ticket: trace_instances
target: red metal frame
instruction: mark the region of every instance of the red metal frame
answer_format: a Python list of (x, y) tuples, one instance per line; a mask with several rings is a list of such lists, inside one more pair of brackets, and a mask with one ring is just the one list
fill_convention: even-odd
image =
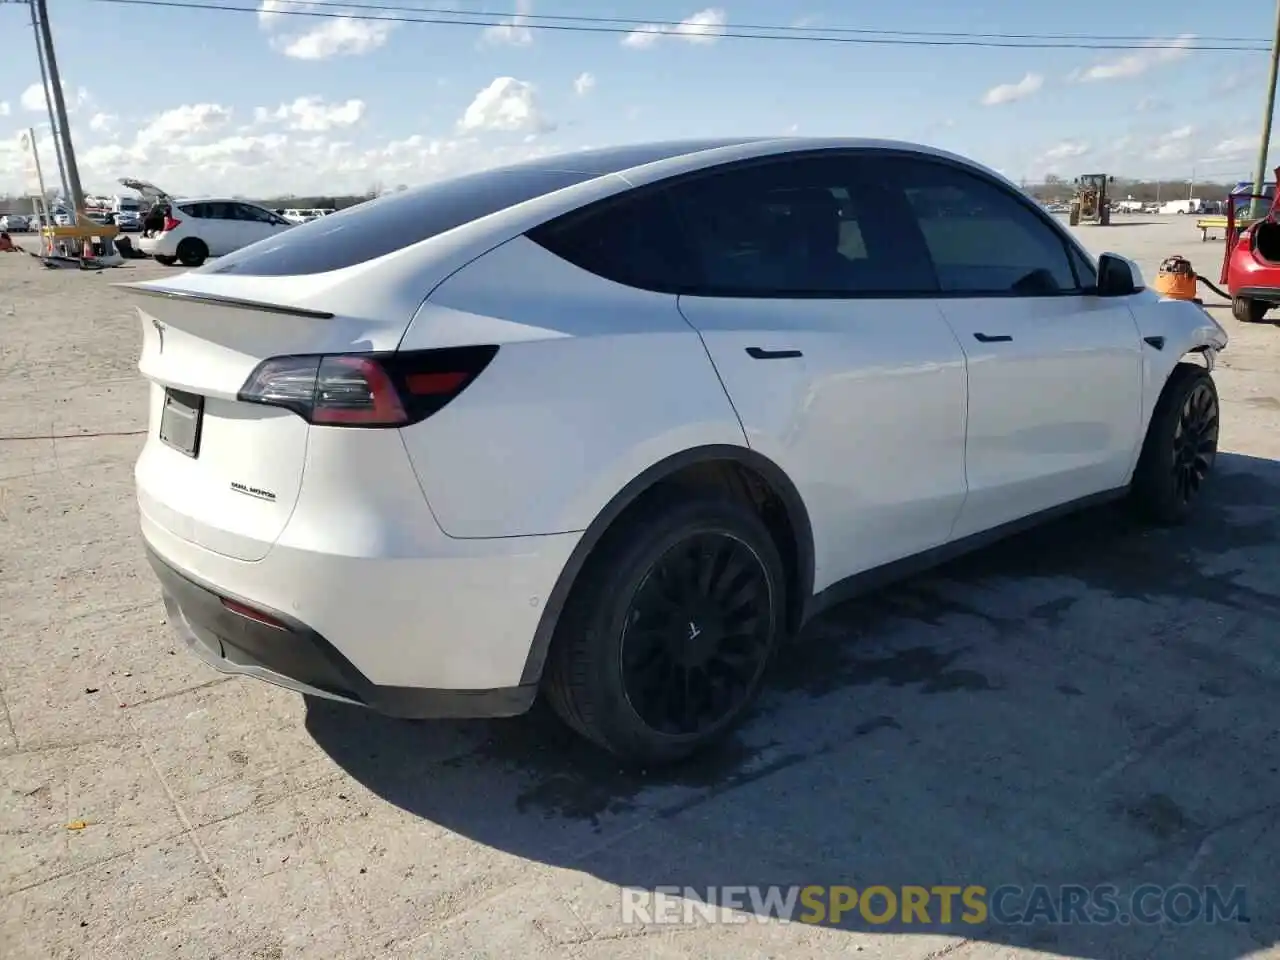
[[(1229, 267), (1232, 254), (1238, 241), (1241, 230), (1236, 223), (1236, 203), (1242, 197), (1251, 200), (1267, 200), (1271, 204), (1266, 214), (1256, 222), (1267, 220), (1275, 222), (1280, 211), (1280, 187), (1279, 185), (1271, 198), (1260, 194), (1228, 194), (1226, 209), (1227, 222), (1224, 245), (1224, 254), (1220, 274), (1219, 283), (1225, 286), (1228, 282)], [(1280, 184), (1280, 166), (1274, 170), (1276, 182)]]

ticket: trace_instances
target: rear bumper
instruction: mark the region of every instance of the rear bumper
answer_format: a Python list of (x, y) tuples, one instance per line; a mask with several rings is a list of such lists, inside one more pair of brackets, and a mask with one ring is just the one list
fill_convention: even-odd
[[(374, 684), (322, 635), (291, 616), (213, 588), (177, 570), (148, 545), (147, 556), (159, 580), (170, 621), (197, 656), (224, 673), (254, 677), (303, 693), (363, 706), (386, 715), (407, 718), (467, 718), (516, 716), (528, 710), (536, 696), (537, 684), (483, 690), (437, 689)], [(274, 620), (278, 626), (252, 619), (226, 608), (224, 598), (250, 605)]]
[(177, 242), (171, 240), (171, 234), (163, 233), (155, 236), (140, 235), (138, 239), (133, 242), (134, 247), (152, 256), (175, 256)]
[(1280, 304), (1280, 286), (1243, 286), (1230, 292), (1235, 296), (1244, 299), (1259, 300), (1276, 304)]

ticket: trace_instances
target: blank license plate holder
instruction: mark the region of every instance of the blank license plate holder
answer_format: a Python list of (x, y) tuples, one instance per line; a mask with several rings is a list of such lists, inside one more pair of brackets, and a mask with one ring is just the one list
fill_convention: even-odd
[(204, 407), (204, 397), (176, 389), (167, 388), (165, 392), (159, 432), (160, 440), (184, 455), (196, 459), (199, 454)]

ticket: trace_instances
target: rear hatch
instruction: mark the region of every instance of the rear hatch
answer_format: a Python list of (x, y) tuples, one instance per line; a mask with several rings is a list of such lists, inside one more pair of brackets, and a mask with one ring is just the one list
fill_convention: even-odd
[[(323, 297), (325, 284), (316, 278), (260, 277), (223, 277), (189, 274), (168, 280), (119, 285), (134, 295), (144, 336), (139, 369), (151, 383), (148, 439), (135, 469), (140, 507), (150, 519), (177, 536), (221, 554), (243, 560), (260, 560), (280, 536), (298, 498), (307, 450), (309, 423), (292, 408), (238, 399), (244, 387), (265, 359), (291, 355), (356, 354), (395, 350), (412, 313), (393, 320), (333, 316), (312, 304)], [(288, 394), (290, 372), (278, 373), (271, 389)]]

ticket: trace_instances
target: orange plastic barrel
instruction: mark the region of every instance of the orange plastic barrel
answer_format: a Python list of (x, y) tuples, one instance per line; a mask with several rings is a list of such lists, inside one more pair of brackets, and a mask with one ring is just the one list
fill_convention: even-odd
[(1195, 272), (1190, 262), (1185, 257), (1174, 255), (1161, 262), (1153, 287), (1156, 292), (1171, 299), (1190, 300), (1197, 300), (1197, 281)]

